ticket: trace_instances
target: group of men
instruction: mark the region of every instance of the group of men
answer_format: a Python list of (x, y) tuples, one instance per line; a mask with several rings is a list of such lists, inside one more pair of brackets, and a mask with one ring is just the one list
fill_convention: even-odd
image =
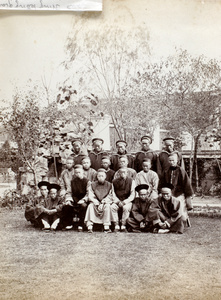
[(80, 139), (73, 140), (73, 155), (67, 158), (66, 167), (61, 174), (58, 184), (51, 184), (46, 181), (39, 182), (38, 186), (42, 195), (26, 207), (25, 214), (26, 219), (46, 232), (59, 229), (70, 230), (76, 225), (79, 232), (87, 229), (89, 233), (93, 232), (94, 224), (102, 224), (104, 232), (143, 232), (166, 233), (170, 232), (183, 233), (185, 225), (190, 225), (187, 211), (192, 209), (192, 200), (193, 192), (189, 178), (184, 168), (182, 154), (174, 149), (174, 138), (168, 137), (164, 139), (165, 149), (158, 154), (149, 147), (152, 142), (151, 136), (147, 135), (141, 138), (142, 149), (134, 157), (126, 152), (127, 142), (119, 139), (116, 143), (117, 153), (110, 156), (102, 148), (104, 141), (99, 138), (92, 139), (93, 149), (88, 155), (82, 151), (82, 143)]

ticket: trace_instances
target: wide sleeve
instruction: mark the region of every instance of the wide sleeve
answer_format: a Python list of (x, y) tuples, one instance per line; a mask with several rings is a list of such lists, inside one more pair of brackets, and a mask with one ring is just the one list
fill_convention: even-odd
[(180, 201), (174, 198), (172, 198), (172, 207), (170, 217), (165, 220), (165, 222), (169, 228), (174, 224), (176, 223), (178, 219), (182, 216), (182, 213), (180, 205)]
[(102, 200), (102, 203), (109, 204), (111, 204), (113, 201), (113, 187), (112, 187), (109, 192), (107, 196)]
[(88, 201), (94, 203), (95, 205), (99, 205), (100, 203), (95, 194), (93, 190), (91, 184), (88, 188)]
[(131, 213), (134, 219), (140, 223), (141, 222), (145, 220), (144, 216), (140, 213), (140, 210), (138, 204), (137, 206), (137, 202), (133, 203), (133, 204)]
[(91, 187), (91, 183), (92, 182), (88, 181), (86, 189), (86, 193), (84, 197), (81, 199), (84, 200), (86, 202), (88, 202), (89, 198), (89, 191)]

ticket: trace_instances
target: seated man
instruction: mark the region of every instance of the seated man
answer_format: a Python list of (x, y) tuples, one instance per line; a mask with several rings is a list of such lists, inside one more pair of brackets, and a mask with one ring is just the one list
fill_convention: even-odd
[(27, 204), (25, 210), (25, 218), (29, 221), (36, 227), (42, 227), (43, 225), (40, 218), (39, 217), (42, 212), (41, 205), (44, 205), (48, 197), (50, 183), (46, 181), (42, 181), (38, 183), (38, 187), (40, 190), (41, 195), (35, 199), (34, 198), (33, 202)]
[(128, 166), (129, 168), (133, 168), (134, 166), (134, 157), (132, 155), (128, 154), (126, 149), (127, 145), (127, 142), (123, 140), (118, 140), (116, 143), (117, 153), (112, 155), (111, 158), (111, 170), (112, 168), (115, 172), (120, 169), (119, 159), (122, 155), (126, 155), (128, 159)]
[(89, 157), (87, 156), (85, 156), (82, 160), (81, 164), (82, 164), (84, 172), (84, 176), (90, 181), (92, 182), (93, 181), (97, 180), (97, 172), (92, 168), (91, 167), (91, 161)]
[(93, 224), (95, 223), (104, 225), (104, 232), (110, 233), (111, 231), (109, 227), (111, 224), (112, 219), (111, 214), (110, 204), (112, 203), (112, 184), (106, 180), (106, 171), (103, 169), (98, 169), (97, 174), (97, 181), (91, 183), (89, 190), (88, 198), (90, 203), (87, 209), (85, 217), (85, 222), (87, 226), (89, 234), (93, 232)]
[(193, 209), (192, 202), (193, 190), (191, 185), (190, 180), (186, 172), (182, 167), (178, 166), (178, 157), (176, 153), (174, 153), (169, 156), (169, 159), (170, 167), (163, 172), (160, 181), (159, 187), (161, 188), (168, 184), (171, 184), (175, 187), (172, 191), (172, 195), (181, 201), (181, 207), (185, 216), (187, 220), (188, 216), (187, 211)]
[(66, 161), (66, 169), (62, 171), (59, 181), (59, 183), (61, 187), (60, 195), (62, 196), (69, 197), (71, 196), (71, 182), (72, 178), (74, 175), (74, 158), (72, 157), (68, 157)]
[(101, 167), (105, 169), (106, 171), (106, 181), (113, 183), (112, 182), (114, 177), (115, 171), (111, 169), (110, 168), (110, 163), (111, 165), (110, 158), (107, 156), (103, 156), (102, 159), (101, 163)]
[(139, 197), (136, 197), (133, 203), (131, 212), (130, 216), (127, 220), (128, 230), (129, 232), (133, 232), (140, 233), (141, 231), (145, 232), (150, 230), (151, 226), (151, 222), (149, 220), (149, 208), (152, 202), (149, 192), (149, 186), (146, 184), (139, 184), (135, 189), (136, 192), (138, 192)]
[(39, 209), (43, 211), (39, 217), (40, 217), (43, 224), (43, 230), (48, 231), (50, 230), (55, 231), (60, 221), (63, 205), (63, 199), (59, 196), (58, 195), (58, 191), (60, 190), (60, 186), (57, 184), (50, 184), (49, 187), (49, 196), (46, 200), (44, 204)]
[(119, 169), (119, 178), (114, 179), (113, 182), (113, 203), (111, 206), (111, 208), (113, 216), (113, 221), (115, 225), (115, 232), (118, 232), (120, 230), (119, 221), (119, 214), (118, 216), (119, 210), (122, 214), (121, 225), (121, 231), (127, 232), (126, 231), (126, 222), (129, 216), (132, 206), (132, 201), (134, 200), (135, 196), (135, 183), (133, 179), (127, 176), (127, 171), (129, 170), (125, 167)]
[(93, 149), (89, 154), (89, 156), (91, 160), (91, 167), (97, 171), (100, 167), (101, 169), (101, 161), (103, 156), (107, 155), (107, 154), (103, 149), (104, 140), (100, 138), (96, 138), (92, 139), (92, 145)]
[(151, 168), (151, 159), (147, 158), (146, 157), (143, 161), (142, 168), (143, 166), (143, 170), (139, 172), (136, 176), (135, 181), (135, 185), (137, 186), (141, 184), (147, 184), (149, 187), (149, 194), (152, 200), (157, 198), (158, 196), (158, 190), (159, 178), (156, 172), (152, 171)]
[(65, 201), (65, 205), (63, 208), (63, 210), (64, 226), (67, 230), (72, 228), (73, 226), (73, 218), (78, 219), (79, 219), (79, 222), (78, 231), (83, 231), (84, 220), (87, 207), (88, 197), (88, 190), (90, 185), (90, 181), (85, 177), (84, 176), (83, 169), (82, 165), (76, 165), (75, 164), (74, 169), (75, 174), (71, 182), (71, 188), (72, 196)]
[[(135, 178), (137, 174), (135, 170), (131, 168), (128, 168), (128, 159), (126, 155), (122, 155), (119, 159), (119, 164), (120, 168), (127, 168), (127, 176), (133, 179), (135, 179)], [(119, 169), (114, 175), (114, 179), (118, 178), (120, 177), (119, 173)]]
[(149, 218), (153, 223), (154, 233), (164, 233), (173, 232), (182, 234), (184, 230), (184, 224), (186, 219), (182, 212), (181, 203), (179, 200), (172, 196), (172, 192), (173, 186), (169, 184), (164, 186), (161, 190), (161, 194), (151, 205), (149, 211)]

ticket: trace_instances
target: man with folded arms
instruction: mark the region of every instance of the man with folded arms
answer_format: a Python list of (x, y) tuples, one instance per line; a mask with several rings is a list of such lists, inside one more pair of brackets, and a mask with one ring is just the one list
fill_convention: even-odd
[(139, 184), (135, 189), (139, 196), (135, 198), (134, 202), (133, 203), (131, 212), (130, 216), (127, 220), (128, 231), (138, 233), (142, 232), (146, 232), (150, 230), (152, 224), (149, 220), (149, 209), (152, 202), (149, 192), (149, 186), (146, 184)]

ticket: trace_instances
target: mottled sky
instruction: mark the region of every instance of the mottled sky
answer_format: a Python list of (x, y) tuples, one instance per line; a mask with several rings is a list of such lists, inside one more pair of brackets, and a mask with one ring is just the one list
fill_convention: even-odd
[[(128, 30), (132, 30), (137, 26), (143, 26), (147, 28), (150, 38), (149, 42), (151, 53), (154, 59), (159, 59), (175, 52), (175, 48), (180, 48), (187, 49), (192, 55), (199, 55), (203, 54), (210, 58), (215, 58), (221, 61), (221, 1), (217, 1), (207, 0), (203, 1), (193, 0), (186, 1), (182, 0), (103, 0), (103, 13), (88, 13), (89, 18), (87, 22), (82, 22), (82, 30), (86, 31), (92, 28), (103, 30), (105, 24), (112, 26), (118, 26), (123, 29)], [(72, 25), (76, 18), (83, 15), (81, 13), (67, 12), (40, 12), (20, 11), (18, 12), (0, 11), (0, 59), (1, 63), (0, 74), (1, 81), (0, 90), (0, 100), (5, 99), (10, 102), (15, 86), (21, 87), (25, 87), (29, 77), (33, 82), (40, 83), (42, 76), (46, 78), (47, 82), (51, 81), (51, 88), (55, 89), (58, 82), (65, 78), (65, 74), (60, 65), (65, 58), (64, 45), (67, 36), (72, 29)]]

